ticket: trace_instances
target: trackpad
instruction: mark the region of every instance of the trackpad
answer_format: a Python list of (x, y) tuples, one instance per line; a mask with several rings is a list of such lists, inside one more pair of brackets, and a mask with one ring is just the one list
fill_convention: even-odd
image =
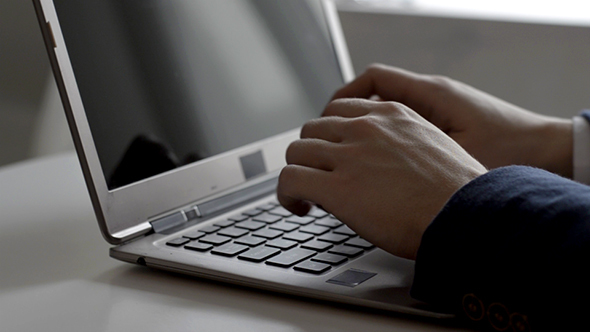
[(378, 273), (374, 273), (355, 269), (350, 269), (346, 271), (326, 281), (326, 282), (349, 287), (354, 287), (375, 276)]

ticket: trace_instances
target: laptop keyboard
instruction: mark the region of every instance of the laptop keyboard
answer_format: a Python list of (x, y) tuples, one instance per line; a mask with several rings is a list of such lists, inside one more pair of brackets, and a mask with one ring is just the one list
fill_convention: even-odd
[(366, 252), (374, 248), (372, 244), (358, 236), (354, 231), (326, 212), (315, 207), (305, 216), (296, 216), (275, 202), (271, 202), (196, 230), (190, 230), (167, 242), (168, 246), (182, 248), (189, 251), (208, 252), (213, 255), (229, 257), (236, 257), (241, 260), (259, 263), (314, 274), (319, 274), (329, 271), (332, 267), (361, 256)]

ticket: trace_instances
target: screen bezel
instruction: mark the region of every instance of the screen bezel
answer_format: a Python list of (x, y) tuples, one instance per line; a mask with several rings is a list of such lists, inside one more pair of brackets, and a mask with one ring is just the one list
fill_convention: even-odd
[[(59, 23), (53, 0), (34, 0), (45, 41), (72, 135), (102, 234), (110, 244), (119, 244), (151, 230), (150, 220), (198, 201), (230, 191), (235, 188), (270, 177), (276, 176), (285, 163), (284, 156), (288, 145), (299, 136), (299, 130), (296, 129), (231, 150), (227, 152), (109, 191), (92, 136), (76, 80)], [(321, 3), (334, 51), (344, 83), (355, 77), (338, 16), (335, 5), (332, 0), (317, 0)], [(261, 151), (266, 166), (267, 174), (251, 180), (245, 178), (240, 163), (240, 157), (253, 153)]]

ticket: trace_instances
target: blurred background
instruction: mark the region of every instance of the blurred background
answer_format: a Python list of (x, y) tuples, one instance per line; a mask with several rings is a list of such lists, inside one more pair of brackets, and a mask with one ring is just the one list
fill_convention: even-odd
[[(558, 2), (522, 0), (471, 1), (397, 0), (337, 0), (342, 24), (356, 72), (361, 73), (368, 64), (378, 62), (399, 66), (420, 72), (447, 75), (468, 83), (535, 112), (564, 117), (571, 117), (590, 105), (590, 4), (582, 0), (563, 0)], [(72, 145), (32, 3), (26, 0), (1, 0), (0, 5), (0, 167), (27, 159), (73, 150)]]

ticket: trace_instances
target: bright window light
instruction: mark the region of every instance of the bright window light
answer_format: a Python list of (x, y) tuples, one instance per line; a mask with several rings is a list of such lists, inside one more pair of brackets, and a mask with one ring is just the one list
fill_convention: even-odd
[(461, 17), (541, 22), (551, 23), (574, 24), (590, 25), (590, 0), (561, 0), (557, 1), (521, 0), (336, 0), (347, 8), (347, 4), (359, 7), (371, 8), (372, 11), (380, 9), (399, 10), (429, 14), (457, 16)]

